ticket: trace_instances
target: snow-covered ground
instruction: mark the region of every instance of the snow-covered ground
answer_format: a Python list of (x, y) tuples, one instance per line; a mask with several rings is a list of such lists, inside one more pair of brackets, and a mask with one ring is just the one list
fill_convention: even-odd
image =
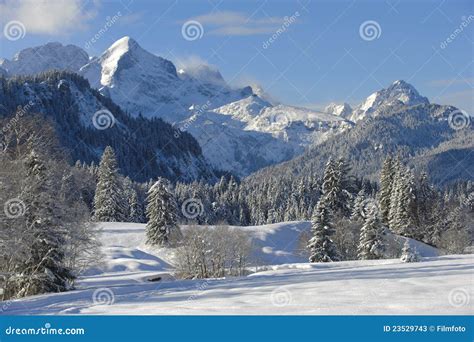
[[(90, 270), (87, 274), (79, 279), (76, 290), (64, 293), (35, 296), (15, 301), (2, 303), (3, 314), (185, 314), (385, 314), (471, 314), (473, 310), (472, 299), (474, 295), (474, 255), (457, 255), (437, 256), (437, 249), (413, 241), (421, 255), (425, 256), (421, 262), (408, 264), (395, 259), (368, 261), (353, 261), (319, 264), (310, 264), (294, 253), (299, 233), (309, 227), (309, 222), (290, 222), (270, 225), (238, 228), (249, 232), (256, 246), (254, 257), (262, 265), (266, 264), (265, 270), (246, 277), (222, 279), (198, 280), (176, 280), (173, 276), (173, 252), (166, 249), (154, 249), (144, 245), (144, 224), (112, 223), (101, 224), (103, 231), (101, 236), (105, 260), (103, 264)], [(162, 280), (150, 282), (158, 277)]]

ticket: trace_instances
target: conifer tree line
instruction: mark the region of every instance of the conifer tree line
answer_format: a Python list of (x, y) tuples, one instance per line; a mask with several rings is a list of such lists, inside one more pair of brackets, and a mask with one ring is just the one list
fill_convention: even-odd
[[(153, 244), (167, 244), (171, 233), (176, 232), (175, 237), (180, 235), (177, 223), (205, 224), (255, 225), (297, 220), (310, 220), (314, 223), (307, 246), (310, 261), (331, 261), (356, 258), (367, 259), (384, 257), (384, 236), (389, 232), (421, 241), (431, 245), (458, 252), (472, 239), (468, 228), (472, 218), (472, 182), (463, 182), (444, 190), (437, 189), (429, 183), (426, 173), (415, 174), (411, 169), (401, 163), (399, 158), (387, 157), (381, 170), (379, 185), (353, 176), (349, 165), (342, 159), (328, 159), (323, 176), (309, 175), (284, 184), (263, 183), (258, 185), (246, 180), (239, 182), (231, 176), (227, 178), (223, 177), (215, 184), (200, 182), (172, 184), (163, 178), (145, 183), (134, 183), (130, 179), (120, 176), (113, 150), (107, 146), (99, 166), (77, 166), (90, 171), (98, 181), (93, 206), (95, 221), (106, 221), (148, 222), (147, 240)], [(203, 209), (191, 220), (184, 215), (181, 206), (189, 199), (198, 200)]]

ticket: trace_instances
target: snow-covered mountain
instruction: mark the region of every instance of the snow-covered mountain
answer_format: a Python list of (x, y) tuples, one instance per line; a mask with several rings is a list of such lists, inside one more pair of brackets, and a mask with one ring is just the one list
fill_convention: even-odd
[(347, 118), (352, 121), (355, 122), (365, 119), (367, 117), (376, 117), (381, 111), (390, 107), (411, 106), (422, 104), (430, 104), (427, 98), (420, 95), (416, 89), (413, 86), (402, 80), (397, 80), (391, 84), (388, 88), (383, 89), (373, 93), (363, 102), (354, 108), (352, 112)]
[[(130, 37), (123, 37), (114, 43), (98, 57), (89, 58), (86, 52), (78, 47), (53, 43), (20, 51), (12, 60), (1, 60), (0, 70), (10, 75), (35, 73), (52, 69), (64, 69), (77, 72), (88, 80), (92, 87), (111, 99), (133, 117), (160, 118), (175, 125), (179, 130), (191, 133), (201, 145), (204, 155), (216, 168), (231, 171), (240, 176), (245, 176), (263, 167), (290, 159), (300, 154), (309, 146), (315, 146), (334, 136), (347, 131), (356, 123), (368, 117), (376, 117), (385, 112), (419, 104), (429, 104), (428, 99), (420, 95), (414, 87), (403, 81), (396, 81), (387, 88), (375, 92), (353, 109), (349, 104), (331, 104), (322, 112), (282, 104), (272, 98), (259, 86), (235, 89), (228, 85), (217, 68), (206, 65), (196, 65), (178, 70), (172, 62), (148, 52)], [(78, 106), (89, 106), (83, 101), (78, 101)]]
[[(274, 105), (254, 94), (251, 87), (233, 89), (225, 81), (217, 69), (204, 65), (200, 65), (190, 68), (177, 70), (172, 62), (152, 54), (141, 48), (135, 40), (125, 37), (116, 42), (99, 57), (91, 60), (88, 64), (81, 68), (80, 73), (88, 79), (90, 83), (133, 115), (141, 114), (147, 117), (160, 117), (191, 133), (199, 142), (207, 159), (215, 166), (235, 173), (240, 176), (244, 176), (265, 166), (284, 161), (301, 153), (307, 145), (324, 141), (326, 137), (340, 132), (350, 125), (341, 117), (321, 114), (305, 109), (282, 105)], [(258, 88), (259, 93), (264, 94), (262, 89)]]
[[(0, 119), (10, 120), (19, 106), (23, 106), (22, 116), (28, 116), (34, 113), (40, 113), (53, 122), (57, 137), (64, 149), (69, 152), (71, 161), (95, 162), (97, 164), (104, 149), (108, 145), (114, 148), (122, 174), (127, 175), (135, 180), (144, 181), (160, 176), (183, 181), (206, 179), (212, 181), (218, 179), (219, 175), (214, 173), (214, 169), (205, 159), (197, 141), (188, 132), (175, 136), (175, 130), (170, 124), (158, 119), (132, 118), (110, 100), (91, 88), (85, 79), (73, 73), (62, 71), (51, 71), (41, 75), (10, 79), (0, 78)], [(3, 137), (4, 136), (0, 135), (0, 145)]]
[(88, 62), (89, 58), (88, 54), (82, 49), (74, 45), (63, 45), (57, 42), (52, 42), (41, 46), (24, 49), (17, 53), (11, 60), (5, 59), (0, 59), (0, 67), (4, 69), (10, 75), (29, 75), (54, 69), (78, 72), (81, 67)]
[(214, 112), (230, 116), (245, 123), (245, 131), (252, 131), (269, 133), (277, 139), (284, 141), (293, 147), (297, 151), (309, 145), (317, 144), (336, 134), (344, 131), (352, 126), (350, 122), (339, 116), (319, 112), (308, 109), (280, 104), (276, 105), (272, 105), (258, 96), (254, 95), (241, 100), (225, 105), (214, 110)]
[(140, 113), (146, 117), (160, 117), (171, 123), (173, 123), (186, 119), (189, 107), (196, 104), (202, 105), (207, 103), (209, 108), (214, 108), (251, 94), (251, 88), (233, 89), (226, 84), (219, 72), (203, 66), (192, 70), (183, 70), (178, 73), (174, 64), (170, 61), (155, 55), (141, 48), (137, 42), (129, 37), (123, 37), (110, 46), (100, 57), (94, 58), (80, 69), (79, 73), (88, 79), (92, 86), (99, 89), (132, 115), (136, 116)]
[(353, 110), (349, 104), (345, 103), (341, 104), (331, 103), (327, 106), (326, 106), (324, 110), (325, 112), (345, 118), (347, 118), (351, 116)]
[(318, 113), (307, 109), (282, 105), (274, 106), (254, 94), (247, 97), (212, 110), (205, 107), (193, 106), (190, 110), (190, 116), (176, 125), (179, 129), (188, 131), (198, 140), (205, 156), (214, 165), (222, 169), (231, 171), (240, 176), (245, 176), (266, 166), (282, 162), (302, 153), (307, 146), (317, 144), (351, 127), (352, 123), (338, 116)]

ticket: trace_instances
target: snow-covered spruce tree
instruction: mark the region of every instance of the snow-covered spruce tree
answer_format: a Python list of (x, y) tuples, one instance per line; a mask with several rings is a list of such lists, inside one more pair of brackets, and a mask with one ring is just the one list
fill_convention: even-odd
[(349, 218), (353, 221), (357, 221), (362, 220), (364, 219), (364, 215), (365, 205), (367, 203), (366, 199), (366, 195), (364, 191), (365, 190), (360, 190), (355, 199), (354, 199), (351, 217)]
[(381, 219), (384, 224), (388, 225), (389, 221), (390, 203), (395, 170), (394, 172), (393, 161), (389, 155), (385, 160), (382, 167), (380, 179), (380, 187), (379, 198)]
[(342, 158), (336, 161), (335, 161), (330, 158), (326, 165), (323, 177), (322, 190), (322, 194), (325, 202), (334, 213), (337, 213), (345, 217), (349, 217), (351, 213), (351, 202), (352, 196), (350, 192), (352, 189), (353, 184), (348, 174), (350, 169), (346, 163)]
[(402, 254), (400, 260), (407, 263), (420, 261), (420, 258), (416, 250), (416, 248), (412, 248), (410, 245), (409, 241), (410, 240), (406, 239), (402, 250)]
[(409, 237), (414, 237), (417, 225), (416, 210), (416, 200), (414, 178), (412, 171), (408, 169), (402, 169), (395, 175), (394, 190), (390, 207), (390, 227), (395, 233)]
[(422, 172), (418, 180), (416, 188), (416, 215), (419, 224), (419, 228), (415, 233), (414, 238), (430, 244), (436, 239), (436, 235), (439, 235), (437, 231), (439, 227), (438, 223), (444, 218), (444, 215), (438, 193), (429, 182), (427, 172)]
[(383, 258), (384, 248), (383, 238), (384, 228), (379, 216), (379, 210), (376, 205), (369, 205), (365, 210), (365, 220), (360, 233), (360, 239), (358, 249), (358, 258), (363, 260)]
[(328, 262), (341, 260), (335, 244), (331, 239), (331, 237), (335, 232), (333, 227), (331, 211), (324, 201), (320, 200), (315, 208), (312, 219), (312, 226), (311, 230), (312, 236), (308, 242), (308, 247), (310, 255), (309, 260), (311, 262)]
[(337, 168), (336, 163), (331, 157), (327, 162), (325, 167), (324, 176), (323, 174), (322, 192), (326, 205), (335, 210), (338, 204), (339, 193), (341, 189), (340, 188), (339, 174)]
[(133, 189), (131, 195), (129, 199), (129, 221), (132, 222), (136, 222), (138, 223), (142, 221), (143, 214), (142, 212), (142, 208), (139, 203), (138, 198), (137, 192)]
[(135, 189), (132, 181), (129, 177), (125, 177), (123, 180), (124, 195), (127, 207), (127, 222), (137, 222), (137, 223), (142, 221), (142, 215), (143, 217), (142, 209), (139, 202), (137, 190)]
[(127, 218), (127, 206), (124, 197), (124, 193), (115, 155), (113, 149), (109, 146), (107, 146), (104, 151), (99, 167), (98, 174), (98, 180), (94, 200), (94, 221), (117, 222), (124, 222)]
[(64, 264), (65, 255), (64, 250), (67, 231), (62, 225), (60, 215), (61, 210), (56, 205), (56, 192), (53, 188), (48, 169), (39, 155), (33, 149), (25, 160), (26, 176), (22, 193), (22, 198), (27, 209), (25, 213), (26, 225), (30, 242), (29, 247), (30, 251), (29, 256), (20, 267), (18, 271), (19, 275), (13, 280), (16, 296), (20, 297), (48, 292), (58, 292), (67, 290), (69, 282), (74, 278), (71, 272)]
[(169, 183), (164, 179), (160, 177), (149, 190), (147, 200), (146, 215), (148, 219), (146, 229), (147, 243), (151, 245), (168, 245), (172, 242), (173, 243), (180, 238), (181, 234), (179, 227), (177, 224), (177, 210), (175, 200), (172, 193), (168, 189)]

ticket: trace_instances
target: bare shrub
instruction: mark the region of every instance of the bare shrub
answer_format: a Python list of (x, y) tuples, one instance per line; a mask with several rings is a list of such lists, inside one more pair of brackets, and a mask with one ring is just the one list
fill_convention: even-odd
[(177, 249), (177, 276), (184, 278), (210, 278), (230, 276), (240, 276), (246, 274), (246, 270), (249, 265), (249, 258), (251, 250), (251, 242), (247, 234), (240, 230), (230, 228), (226, 226), (208, 227), (191, 226), (184, 232), (184, 236), (182, 242), (182, 246)]

